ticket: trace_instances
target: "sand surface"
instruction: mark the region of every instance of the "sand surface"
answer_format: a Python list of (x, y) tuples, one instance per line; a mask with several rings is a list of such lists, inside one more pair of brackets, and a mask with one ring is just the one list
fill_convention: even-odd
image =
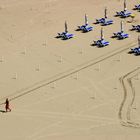
[[(131, 19), (123, 19), (125, 31), (130, 34), (130, 38), (118, 41), (110, 37), (116, 32), (120, 29), (120, 23), (121, 19), (118, 17), (114, 17), (115, 12), (123, 9), (123, 0), (35, 0), (0, 0), (0, 88), (0, 108), (1, 112), (4, 110), (4, 102), (7, 97), (12, 101), (10, 101), (12, 112), (8, 113), (0, 113), (0, 139), (5, 140), (95, 140), (140, 140), (140, 97), (139, 93), (140, 89), (140, 66), (139, 57), (128, 53), (131, 47), (137, 46), (137, 38), (139, 33), (134, 31), (130, 31), (131, 26), (140, 23), (140, 12), (132, 10), (135, 4), (138, 4), (139, 0), (129, 0), (127, 4), (129, 10), (133, 12), (136, 16), (134, 23), (128, 23)], [(109, 26), (104, 27), (105, 40), (111, 41), (109, 47), (99, 48), (91, 46), (94, 40), (100, 39), (100, 32), (101, 26), (93, 24), (96, 18), (101, 18), (104, 14), (103, 8), (108, 7), (108, 12), (109, 18), (114, 20), (114, 24)], [(90, 25), (94, 26), (94, 30), (88, 33), (83, 33), (75, 31), (78, 25), (84, 24), (84, 16), (85, 12), (88, 16)], [(57, 32), (64, 31), (64, 23), (66, 19), (69, 32), (75, 34), (74, 38), (66, 41), (60, 39), (56, 39)]]

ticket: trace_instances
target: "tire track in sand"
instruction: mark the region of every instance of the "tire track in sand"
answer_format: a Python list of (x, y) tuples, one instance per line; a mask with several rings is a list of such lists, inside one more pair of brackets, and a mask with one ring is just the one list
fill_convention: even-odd
[[(126, 74), (119, 79), (122, 86), (124, 92), (124, 96), (120, 106), (118, 116), (120, 120), (122, 125), (128, 127), (136, 128), (140, 128), (140, 124), (133, 122), (131, 118), (131, 111), (133, 104), (135, 100), (135, 90), (131, 80), (133, 76), (130, 75), (134, 75), (137, 71), (137, 74), (140, 69), (140, 67), (137, 68)], [(128, 91), (127, 87), (128, 85), (131, 89), (131, 94), (129, 94)], [(131, 102), (128, 102), (130, 97), (131, 97), (131, 95), (132, 93), (132, 97), (130, 101)], [(128, 77), (130, 76), (132, 77), (130, 78), (126, 78)], [(124, 106), (126, 105), (127, 107)]]

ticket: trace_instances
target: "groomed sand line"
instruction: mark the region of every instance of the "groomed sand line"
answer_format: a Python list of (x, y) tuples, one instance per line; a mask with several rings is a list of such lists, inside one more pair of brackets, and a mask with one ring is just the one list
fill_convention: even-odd
[(72, 68), (67, 71), (62, 72), (57, 74), (54, 76), (39, 82), (32, 85), (26, 88), (24, 88), (11, 94), (8, 96), (6, 96), (0, 99), (1, 101), (0, 105), (4, 104), (3, 100), (8, 97), (10, 100), (14, 100), (27, 94), (29, 94), (34, 91), (48, 85), (63, 79), (69, 77), (69, 76), (74, 74), (83, 70), (99, 63), (116, 55), (126, 51), (127, 50), (132, 47), (135, 47), (137, 43), (136, 43), (137, 41), (136, 40), (132, 42), (112, 51), (108, 52), (105, 54), (96, 58), (97, 59), (92, 59), (89, 61), (82, 64), (75, 66), (77, 67)]

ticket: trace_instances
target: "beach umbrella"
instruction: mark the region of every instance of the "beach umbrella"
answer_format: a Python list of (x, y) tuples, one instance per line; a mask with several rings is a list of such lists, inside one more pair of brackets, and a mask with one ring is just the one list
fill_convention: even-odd
[(121, 32), (123, 32), (124, 31), (123, 26), (123, 21), (121, 21)]
[(88, 17), (85, 13), (85, 25), (88, 25)]
[(104, 39), (103, 28), (101, 28), (101, 40), (103, 40)]
[(127, 9), (126, 4), (126, 0), (124, 0), (124, 11), (128, 10)]
[(68, 31), (67, 22), (65, 20), (65, 31), (67, 34)]
[(107, 7), (105, 7), (105, 18), (107, 18)]

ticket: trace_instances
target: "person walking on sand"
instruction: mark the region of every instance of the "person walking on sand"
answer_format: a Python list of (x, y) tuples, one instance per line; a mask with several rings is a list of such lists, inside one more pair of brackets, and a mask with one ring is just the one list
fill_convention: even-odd
[(5, 108), (6, 112), (10, 111), (11, 113), (11, 110), (9, 106), (9, 101), (7, 97), (5, 104)]

